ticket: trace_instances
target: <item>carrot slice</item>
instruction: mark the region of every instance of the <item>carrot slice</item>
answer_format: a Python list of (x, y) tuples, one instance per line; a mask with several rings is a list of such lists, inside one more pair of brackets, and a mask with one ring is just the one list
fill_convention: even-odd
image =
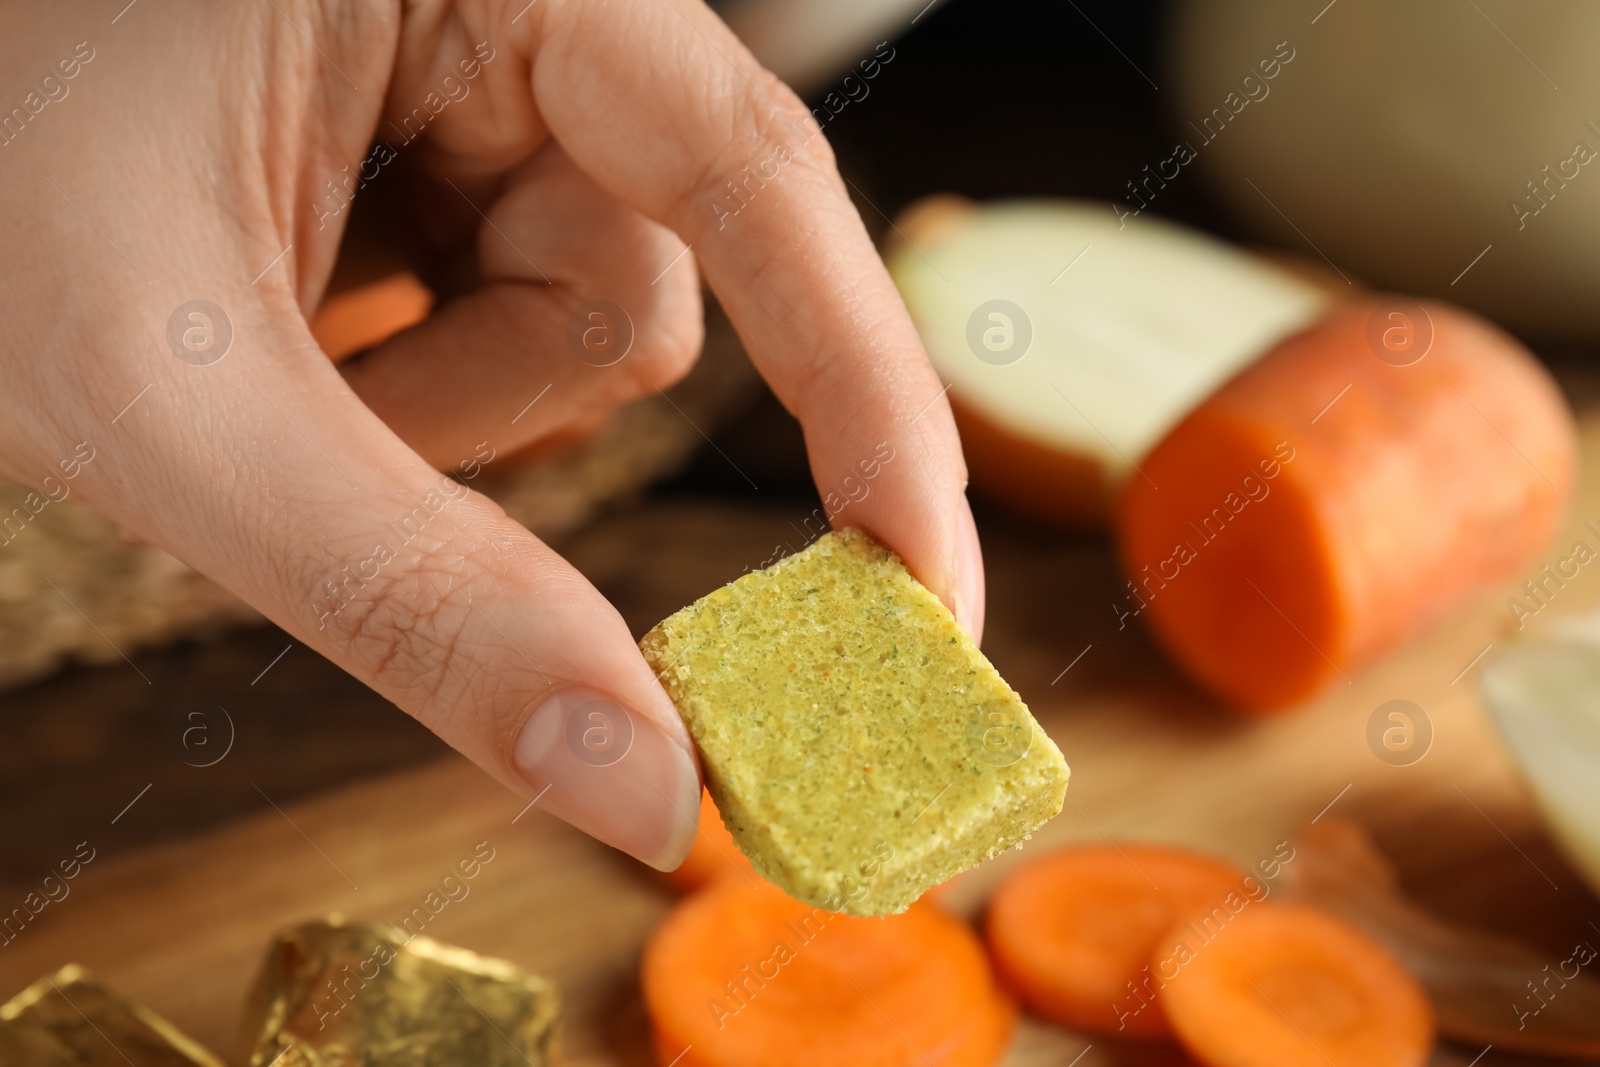
[(309, 325), (314, 338), (330, 359), (337, 362), (382, 342), (400, 331), (425, 319), (431, 310), (434, 296), (414, 274), (403, 272), (326, 298)]
[(723, 824), (720, 814), (708, 792), (703, 790), (700, 807), (698, 831), (688, 856), (678, 868), (665, 874), (666, 879), (685, 894), (700, 889), (722, 877), (744, 875), (753, 880), (760, 878)]
[(653, 1023), (658, 1063), (687, 1067), (809, 1067), (826, 1062), (866, 1067), (981, 1067), (1000, 1062), (1015, 1022), (1015, 1009), (996, 984), (976, 936), (964, 925), (935, 906), (918, 903), (902, 914), (881, 918), (860, 918), (831, 913), (796, 902), (769, 884), (723, 879), (681, 903), (646, 944), (642, 969), (643, 993)]
[(1242, 912), (1214, 941), (1199, 943), (1186, 928), (1175, 928), (1161, 943), (1189, 943), (1191, 951), (1181, 963), (1162, 952), (1159, 966), (1177, 970), (1162, 993), (1164, 1007), (1179, 1038), (1208, 1067), (1414, 1067), (1428, 1061), (1434, 1041), (1434, 1021), (1427, 998), (1415, 979), (1383, 948), (1355, 928), (1315, 908), (1274, 903)]
[(985, 932), (999, 970), (1033, 1012), (1075, 1028), (1130, 1037), (1166, 1037), (1172, 1032), (1162, 1012), (1149, 962), (1161, 938), (1178, 920), (1220, 909), (1220, 923), (1261, 895), (1259, 883), (1246, 883), (1243, 872), (1222, 861), (1175, 847), (1131, 844), (1079, 846), (1054, 852), (1020, 869), (1001, 883), (990, 902)]
[(1405, 305), (1388, 298), (1353, 301), (1277, 347), (1191, 413), (1141, 463), (1120, 501), (1118, 547), (1130, 582), (1118, 615), (1147, 619), (1156, 637), (1196, 680), (1245, 709), (1271, 710), (1298, 702), (1398, 644), (1471, 592), (1516, 571), (1555, 532), (1574, 480), (1577, 441), (1570, 414), (1550, 377), (1523, 347), (1482, 320), (1443, 304)]

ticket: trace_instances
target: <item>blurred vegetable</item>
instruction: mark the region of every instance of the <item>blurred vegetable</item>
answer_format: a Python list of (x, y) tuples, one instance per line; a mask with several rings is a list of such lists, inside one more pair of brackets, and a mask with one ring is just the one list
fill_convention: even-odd
[(1433, 1019), (1426, 996), (1413, 978), (1380, 945), (1355, 928), (1315, 908), (1289, 904), (1270, 904), (1242, 912), (1218, 939), (1197, 951), (1165, 994), (1165, 1007), (1174, 1029), (1189, 1051), (1210, 1067), (1419, 1067), (1428, 1061), (1434, 1042)]
[(1222, 907), (1230, 899), (1241, 909), (1251, 904), (1243, 872), (1218, 859), (1170, 846), (1127, 843), (1070, 847), (1032, 861), (1005, 880), (994, 893), (987, 916), (986, 935), (998, 970), (1033, 1012), (1071, 1027), (1129, 1037), (1170, 1037), (1172, 1030), (1162, 1010), (1160, 964), (1151, 958), (1172, 951), (1169, 929), (1180, 922)]
[(1551, 537), (1570, 497), (1576, 462), (1575, 429), (1564, 401), (1544, 368), (1519, 344), (1480, 319), (1445, 305), (1382, 298), (1340, 305), (1313, 327), (1285, 341), (1206, 400), (1143, 460), (1120, 505), (1119, 550), (1129, 581), (1119, 620), (1146, 615), (1156, 637), (1192, 676), (1225, 699), (1250, 710), (1271, 711), (1303, 700), (1405, 640), (1466, 595), (1508, 576)]
[(1310, 323), (1329, 303), (1324, 287), (1202, 234), (1151, 215), (1120, 221), (1111, 204), (1085, 201), (1021, 201), (979, 205), (953, 197), (935, 197), (912, 205), (896, 223), (897, 240), (885, 257), (956, 411), (974, 487), (1032, 515), (1070, 523), (1104, 522), (1114, 494), (1145, 455), (1188, 411), (1283, 336)]
[(769, 884), (727, 877), (681, 903), (646, 945), (642, 977), (645, 1002), (653, 1024), (657, 1061), (664, 1067), (813, 1067), (818, 1064), (932, 1065), (936, 1067), (987, 1067), (1003, 1058), (1014, 1024), (1016, 1010), (996, 986), (979, 942), (965, 925), (935, 906), (919, 903), (897, 916), (865, 918), (831, 913), (796, 902)]
[(1524, 771), (1555, 835), (1595, 889), (1600, 890), (1600, 615), (1565, 616), (1537, 637), (1505, 647), (1485, 662), (1479, 686), (1497, 728)]
[(383, 342), (393, 335), (424, 320), (432, 309), (433, 295), (414, 274), (403, 272), (326, 298), (309, 324), (313, 336), (331, 360), (338, 362)]
[(1432, 1003), (1440, 1032), (1444, 1036), (1475, 1044), (1491, 1043), (1498, 1049), (1553, 1055), (1600, 1056), (1600, 980), (1575, 966), (1551, 980), (1551, 972), (1565, 962), (1501, 936), (1450, 926), (1429, 915), (1405, 896), (1393, 869), (1360, 827), (1331, 817), (1304, 829), (1296, 841), (1296, 863), (1286, 868), (1286, 890), (1294, 899), (1314, 904), (1353, 923), (1384, 944), (1421, 981)]

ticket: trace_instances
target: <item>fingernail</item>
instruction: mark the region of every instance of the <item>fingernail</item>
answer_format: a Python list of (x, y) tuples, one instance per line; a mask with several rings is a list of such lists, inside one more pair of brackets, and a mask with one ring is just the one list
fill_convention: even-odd
[(560, 690), (541, 704), (524, 726), (514, 746), (514, 763), (533, 791), (538, 806), (596, 838), (662, 871), (676, 868), (687, 854), (697, 830), (700, 790), (697, 768), (691, 754), (643, 713), (632, 712), (592, 690), (577, 687)]
[(958, 511), (955, 545), (955, 614), (958, 622), (975, 643), (981, 643), (985, 618), (985, 578), (980, 544), (972, 511), (964, 493)]

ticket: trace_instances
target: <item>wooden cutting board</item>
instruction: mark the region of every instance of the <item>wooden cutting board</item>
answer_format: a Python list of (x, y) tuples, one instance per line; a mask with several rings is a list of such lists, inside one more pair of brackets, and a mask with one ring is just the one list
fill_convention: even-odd
[[(1028, 854), (1068, 841), (1126, 837), (1182, 842), (1251, 864), (1299, 823), (1327, 809), (1368, 825), (1417, 896), (1443, 916), (1519, 935), (1563, 960), (1600, 906), (1545, 836), (1526, 789), (1500, 747), (1475, 695), (1478, 656), (1508, 636), (1507, 590), (1483, 597), (1417, 643), (1290, 716), (1245, 722), (1216, 708), (1167, 669), (1136, 628), (1115, 629), (1116, 578), (1104, 544), (993, 520), (981, 522), (991, 574), (987, 653), (1029, 702), (1074, 767), (1068, 807), (1021, 854), (1011, 853), (962, 878), (951, 897), (973, 911), (997, 879)], [(581, 1066), (650, 1063), (635, 970), (641, 945), (675, 898), (650, 872), (507, 794), (464, 761), (452, 759), (277, 810), (264, 796), (260, 814), (215, 834), (89, 865), (71, 891), (0, 952), (0, 994), (7, 995), (64, 962), (79, 961), (227, 1057), (236, 1055), (241, 1002), (270, 935), (285, 924), (334, 912), (372, 920), (397, 920), (417, 906), (452, 865), (485, 841), (495, 854), (461, 901), (450, 903), (425, 929), (430, 936), (507, 958), (560, 981), (565, 993), (568, 1060)], [(568, 553), (624, 611), (638, 631), (794, 538), (800, 514), (660, 502), (603, 524)], [(1024, 1022), (1007, 1063), (1017, 1065), (1183, 1062)], [(1394, 767), (1377, 758), (1366, 742), (1367, 720), (1379, 704), (1398, 697), (1422, 706), (1436, 731), (1431, 751), (1413, 766)], [(1600, 580), (1585, 572), (1529, 628), (1548, 624), (1548, 615), (1600, 603)], [(1600, 514), (1600, 481), (1591, 479), (1573, 512), (1572, 529)], [(1588, 420), (1584, 469), (1600, 471), (1600, 420)], [(1443, 1048), (1435, 1062), (1465, 1066), (1483, 1050)], [(1483, 1067), (1521, 1062), (1495, 1049)]]

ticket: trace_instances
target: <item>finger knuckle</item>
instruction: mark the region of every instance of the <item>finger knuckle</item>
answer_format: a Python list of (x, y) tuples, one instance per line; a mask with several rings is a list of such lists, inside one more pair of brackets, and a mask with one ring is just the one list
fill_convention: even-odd
[(401, 559), (391, 552), (358, 553), (359, 558), (340, 567), (332, 576), (322, 575), (318, 583), (319, 600), (313, 604), (339, 658), (374, 688), (448, 738), (448, 725), (469, 711), (494, 706), (508, 680), (484, 661), (482, 646), (464, 638), (471, 625), (473, 608), (464, 590), (472, 584), (477, 572), (469, 557), (446, 542), (428, 546)]
[(631, 368), (640, 394), (670, 387), (684, 378), (693, 367), (699, 355), (704, 338), (703, 318), (696, 300), (691, 307), (683, 303), (675, 303), (656, 310), (647, 325), (646, 343), (641, 347), (640, 357)]
[(755, 74), (753, 85), (732, 93), (726, 120), (728, 133), (725, 143), (699, 168), (677, 198), (673, 215), (679, 225), (697, 229), (706, 223), (708, 204), (711, 219), (719, 223), (773, 184), (785, 182), (789, 175), (805, 174), (808, 179), (838, 183), (835, 157), (818, 121), (801, 99), (775, 76), (762, 69)]

